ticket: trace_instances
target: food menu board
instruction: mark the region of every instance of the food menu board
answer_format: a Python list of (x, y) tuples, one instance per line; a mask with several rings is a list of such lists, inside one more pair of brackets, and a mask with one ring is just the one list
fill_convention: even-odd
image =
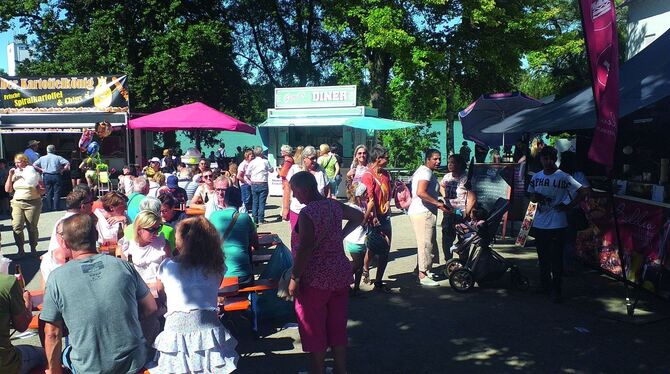
[(501, 197), (509, 199), (511, 194), (513, 182), (513, 170), (514, 164), (483, 164), (474, 164), (472, 172), (470, 174), (472, 188), (477, 197), (477, 202), (490, 212), (497, 200)]

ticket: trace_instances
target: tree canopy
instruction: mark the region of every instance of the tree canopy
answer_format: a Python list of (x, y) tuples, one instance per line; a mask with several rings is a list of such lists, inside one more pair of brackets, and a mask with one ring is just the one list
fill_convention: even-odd
[[(422, 122), (441, 117), (453, 122), (455, 113), (483, 93), (524, 89), (531, 94), (565, 93), (588, 82), (588, 68), (585, 62), (577, 4), (572, 0), (410, 0), (402, 2), (387, 0), (159, 0), (136, 1), (109, 0), (17, 0), (0, 3), (0, 31), (6, 31), (16, 22), (25, 30), (36, 58), (20, 65), (20, 75), (128, 73), (133, 111), (151, 112), (194, 101), (201, 101), (251, 123), (263, 121), (275, 87), (336, 84), (354, 84), (358, 86), (358, 104), (376, 107), (383, 117)], [(384, 141), (391, 144), (397, 141), (389, 134)]]

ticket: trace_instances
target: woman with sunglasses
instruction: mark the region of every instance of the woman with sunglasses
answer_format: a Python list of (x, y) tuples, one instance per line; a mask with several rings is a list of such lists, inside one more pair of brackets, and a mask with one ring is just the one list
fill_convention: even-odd
[(297, 234), (294, 233), (294, 229), (298, 221), (298, 216), (301, 210), (305, 205), (301, 203), (293, 194), (290, 182), (291, 178), (297, 173), (301, 171), (309, 171), (315, 177), (317, 184), (317, 189), (320, 194), (325, 197), (330, 197), (328, 179), (325, 171), (317, 162), (318, 158), (317, 151), (313, 146), (307, 146), (303, 148), (302, 157), (302, 164), (295, 164), (289, 170), (286, 178), (288, 182), (284, 187), (282, 217), (283, 219), (290, 221), (292, 237), (292, 244), (297, 240)]
[(102, 203), (102, 208), (95, 209), (93, 212), (97, 219), (96, 228), (98, 232), (98, 243), (102, 246), (115, 245), (123, 235), (123, 229), (130, 221), (126, 213), (127, 207), (127, 200), (126, 196), (118, 192), (109, 192), (100, 199)]
[(209, 201), (216, 198), (216, 192), (214, 186), (214, 178), (212, 170), (207, 170), (202, 173), (201, 183), (196, 190), (190, 203), (190, 207), (195, 208), (203, 209), (204, 210)]
[(201, 159), (198, 164), (196, 168), (194, 168), (193, 176), (192, 180), (196, 182), (201, 183), (202, 181), (202, 175), (206, 172), (211, 171), (209, 163), (206, 159)]
[(349, 186), (354, 183), (360, 183), (362, 175), (367, 171), (368, 167), (368, 151), (366, 145), (358, 145), (355, 149), (352, 163), (350, 168), (347, 174), (347, 185)]
[[(164, 236), (160, 233), (162, 225), (162, 221), (160, 216), (156, 212), (148, 210), (141, 210), (133, 224), (132, 237), (128, 237), (121, 241), (122, 256), (126, 261), (132, 255), (132, 262), (135, 268), (146, 284), (153, 290), (157, 290), (156, 284), (158, 269), (163, 260), (171, 257), (169, 246)], [(158, 319), (161, 310), (160, 306), (165, 304), (162, 300), (158, 300), (159, 308), (159, 312), (151, 316), (140, 321), (143, 333), (149, 345), (151, 345), (160, 331), (160, 323)], [(153, 297), (157, 297), (157, 291), (151, 291), (156, 292)]]

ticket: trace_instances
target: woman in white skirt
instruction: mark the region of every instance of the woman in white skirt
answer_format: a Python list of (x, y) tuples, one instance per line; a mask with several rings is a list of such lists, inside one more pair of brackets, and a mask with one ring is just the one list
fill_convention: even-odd
[(228, 373), (234, 371), (239, 357), (235, 350), (237, 342), (223, 326), (217, 316), (217, 294), (224, 270), (224, 260), (219, 236), (214, 226), (203, 217), (195, 217), (183, 220), (176, 226), (176, 245), (179, 255), (173, 259), (166, 259), (159, 267), (157, 287), (159, 293), (167, 298), (167, 311), (164, 331), (155, 340), (157, 367), (151, 369), (151, 373)]

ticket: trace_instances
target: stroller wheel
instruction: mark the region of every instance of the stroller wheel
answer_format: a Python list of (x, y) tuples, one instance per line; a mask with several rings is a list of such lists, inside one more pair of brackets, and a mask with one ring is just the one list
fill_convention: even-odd
[(460, 259), (454, 258), (450, 258), (446, 263), (446, 265), (444, 271), (444, 275), (447, 277), (457, 269), (463, 267), (463, 263)]
[(451, 287), (456, 291), (462, 293), (469, 291), (474, 286), (475, 282), (474, 277), (471, 271), (466, 268), (462, 267), (454, 270), (449, 277), (449, 282)]
[(518, 290), (525, 291), (529, 289), (530, 285), (529, 278), (524, 275), (522, 275), (519, 271), (515, 271), (511, 273), (511, 279), (512, 287)]

